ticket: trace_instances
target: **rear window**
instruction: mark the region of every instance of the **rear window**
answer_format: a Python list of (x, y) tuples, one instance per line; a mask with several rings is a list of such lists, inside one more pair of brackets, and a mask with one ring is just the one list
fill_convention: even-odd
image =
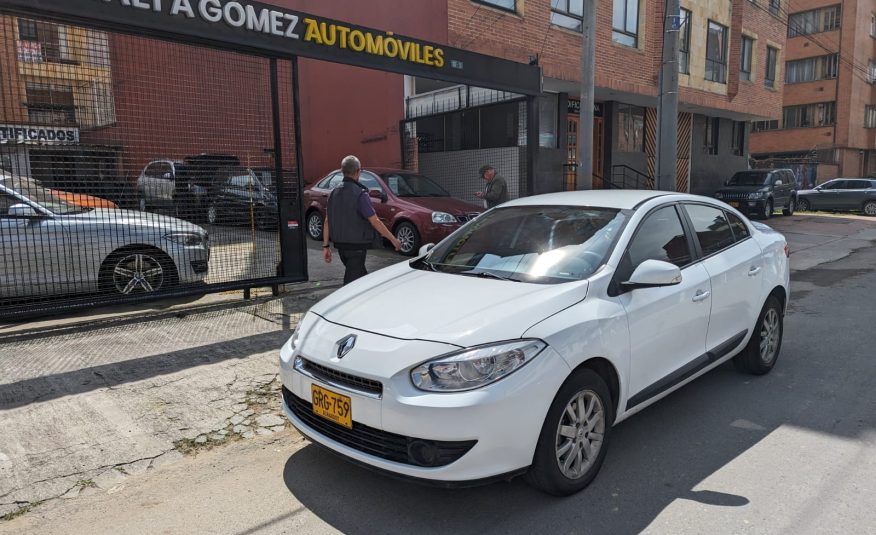
[(732, 213), (728, 212), (726, 214), (733, 233), (734, 237), (737, 242), (750, 237), (750, 234), (746, 225), (739, 217)]
[(704, 256), (711, 255), (724, 249), (735, 243), (733, 232), (725, 214), (722, 210), (704, 205), (684, 205), (691, 220), (696, 235), (701, 247)]

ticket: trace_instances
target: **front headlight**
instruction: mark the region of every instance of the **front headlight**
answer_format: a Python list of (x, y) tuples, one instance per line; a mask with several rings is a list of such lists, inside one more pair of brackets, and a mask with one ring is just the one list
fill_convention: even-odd
[(185, 246), (198, 246), (205, 245), (207, 241), (206, 236), (197, 233), (181, 232), (171, 233), (164, 236), (164, 238), (177, 244)]
[(479, 388), (499, 380), (514, 372), (542, 352), (547, 345), (542, 341), (531, 339), (506, 342), (466, 349), (446, 355), (425, 363), (411, 370), (411, 379), (415, 387), (421, 390), (436, 392), (458, 392)]
[(432, 219), (433, 223), (448, 224), (457, 222), (457, 218), (450, 214), (442, 212), (432, 212)]

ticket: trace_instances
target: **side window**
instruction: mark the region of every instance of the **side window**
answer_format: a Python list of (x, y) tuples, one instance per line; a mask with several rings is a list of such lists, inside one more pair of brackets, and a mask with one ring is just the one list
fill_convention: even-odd
[(383, 188), (378, 181), (375, 176), (369, 173), (363, 172), (360, 176), (359, 183), (366, 187), (370, 190), (374, 190), (382, 192)]
[(694, 230), (701, 247), (704, 257), (713, 254), (733, 244), (735, 240), (729, 223), (722, 210), (704, 205), (685, 205), (685, 209), (690, 217)]
[(4, 217), (8, 215), (8, 209), (12, 206), (21, 202), (14, 197), (5, 193), (0, 193), (0, 217)]
[(857, 181), (852, 181), (854, 182), (853, 189), (859, 190), (863, 189), (867, 189), (871, 186), (869, 181), (861, 180), (855, 180)]
[(629, 247), (627, 253), (629, 263), (628, 268), (628, 277), (643, 262), (647, 260), (657, 260), (669, 262), (681, 267), (691, 262), (691, 254), (688, 242), (676, 210), (672, 205), (660, 209), (651, 214), (643, 221)]
[(163, 179), (166, 174), (172, 174), (172, 169), (169, 163), (163, 162), (159, 162), (154, 165), (154, 178), (158, 178)]
[(158, 169), (159, 163), (155, 162), (148, 165), (145, 170), (144, 173), (145, 176), (151, 178), (157, 178), (161, 176), (158, 173)]
[(339, 172), (333, 175), (329, 180), (327, 185), (324, 187), (327, 189), (333, 189), (337, 187), (342, 183), (343, 179), (343, 174)]
[(734, 237), (737, 242), (750, 237), (749, 230), (743, 221), (739, 217), (732, 213), (726, 212)]
[(835, 180), (830, 182), (826, 183), (822, 186), (822, 189), (827, 190), (833, 190), (842, 189), (845, 181), (841, 180)]
[(248, 175), (234, 175), (229, 178), (228, 183), (229, 185), (243, 189), (246, 189), (250, 187), (252, 183), (251, 177)]

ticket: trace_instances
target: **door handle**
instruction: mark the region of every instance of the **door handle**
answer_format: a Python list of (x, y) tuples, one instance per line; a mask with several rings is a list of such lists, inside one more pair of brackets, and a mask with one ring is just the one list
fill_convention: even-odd
[(748, 274), (750, 276), (755, 276), (761, 272), (762, 268), (763, 267), (757, 266), (752, 266), (749, 271)]
[(692, 299), (693, 302), (700, 302), (705, 300), (709, 297), (711, 292), (709, 291), (698, 290), (694, 297)]

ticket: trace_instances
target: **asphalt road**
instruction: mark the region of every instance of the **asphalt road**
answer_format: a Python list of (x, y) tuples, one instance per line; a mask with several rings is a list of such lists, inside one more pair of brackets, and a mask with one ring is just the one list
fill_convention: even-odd
[(440, 490), (397, 481), (351, 465), (286, 432), (228, 446), (163, 467), (145, 476), (130, 478), (117, 487), (41, 508), (13, 521), (0, 524), (0, 532), (129, 533), (420, 533), (770, 533), (876, 533), (876, 337), (873, 297), (876, 293), (876, 249), (871, 242), (843, 259), (794, 273), (792, 299), (781, 356), (772, 374), (762, 377), (743, 376), (726, 364), (616, 427), (603, 469), (593, 484), (580, 494), (562, 500), (544, 496), (517, 480), (474, 489)]

